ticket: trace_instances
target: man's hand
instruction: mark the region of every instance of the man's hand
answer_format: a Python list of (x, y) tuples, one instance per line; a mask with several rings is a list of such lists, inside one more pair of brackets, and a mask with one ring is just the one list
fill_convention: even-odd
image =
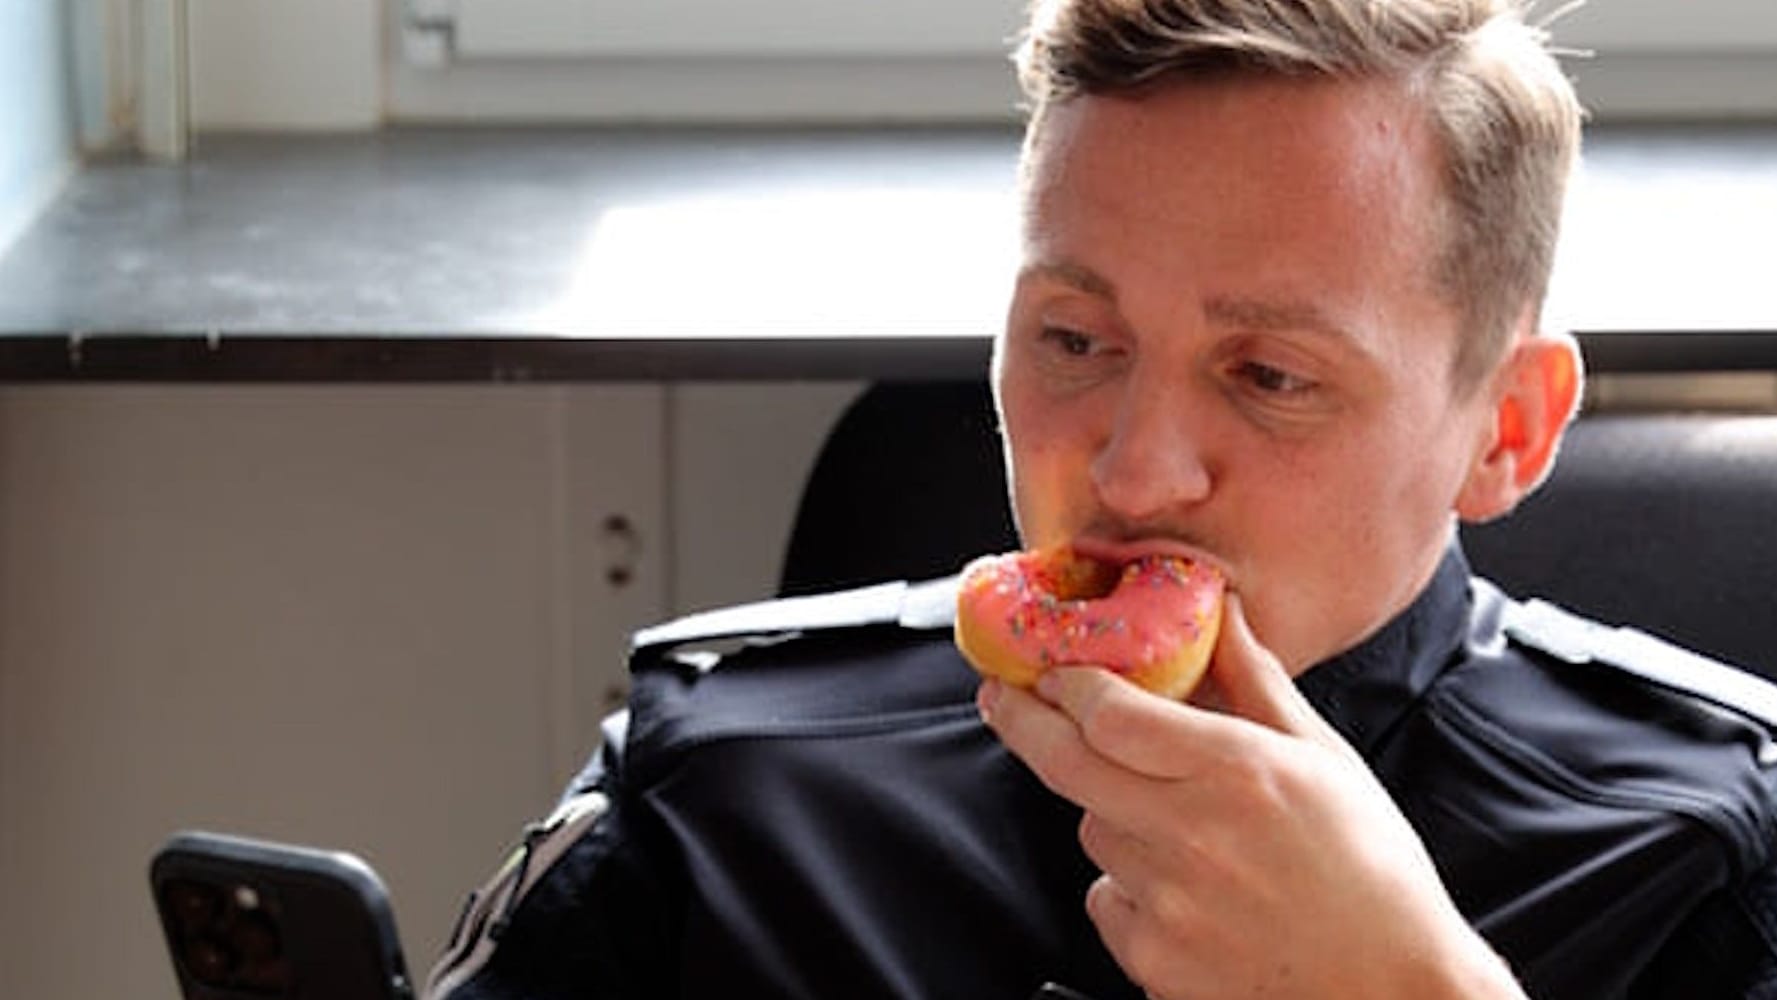
[(986, 722), (1047, 786), (1086, 810), (1079, 836), (1086, 852), (1103, 873), (1087, 893), (1086, 907), (1109, 951), (1130, 977), (1154, 997), (1522, 997), (1505, 966), (1457, 913), (1420, 841), (1361, 758), (1304, 699), (1278, 661), (1252, 638), (1237, 597), (1230, 595), (1207, 687), (1216, 709), (1167, 701), (1099, 669), (1053, 669), (1039, 682), (1039, 697), (989, 681), (979, 699)]

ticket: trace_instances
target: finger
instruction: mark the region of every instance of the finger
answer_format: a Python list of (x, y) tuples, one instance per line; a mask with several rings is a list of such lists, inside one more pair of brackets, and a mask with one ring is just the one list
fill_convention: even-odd
[(1148, 891), (1169, 881), (1151, 845), (1140, 837), (1108, 821), (1100, 814), (1088, 812), (1081, 818), (1078, 839), (1088, 859), (1103, 873), (1110, 876), (1133, 898), (1138, 898), (1145, 905), (1149, 904)]
[(1076, 725), (1083, 740), (1096, 752), (1130, 770), (1156, 779), (1188, 779), (1219, 761), (1245, 754), (1250, 736), (1244, 723), (1203, 709), (1152, 694), (1109, 671), (1100, 668), (1068, 667), (1048, 670), (1039, 678), (1037, 691)]
[(1117, 879), (1107, 875), (1099, 878), (1089, 887), (1086, 898), (1086, 910), (1107, 950), (1125, 974), (1149, 996), (1156, 999), (1176, 995), (1168, 989), (1170, 983), (1201, 982), (1200, 977), (1186, 975), (1185, 961), (1174, 941), (1167, 939), (1146, 916), (1139, 903)]
[(1203, 901), (1212, 901), (1211, 906), (1224, 916), (1238, 908), (1242, 889), (1239, 878), (1228, 879), (1228, 869), (1188, 837), (1169, 836), (1152, 840), (1141, 834), (1118, 827), (1097, 814), (1087, 812), (1080, 824), (1079, 839), (1086, 856), (1132, 901), (1145, 920), (1166, 936), (1202, 939), (1198, 923), (1207, 917)]
[(1078, 726), (1060, 710), (1028, 692), (994, 680), (984, 682), (976, 699), (984, 721), (1007, 749), (1022, 760), (1049, 789), (1089, 810), (1100, 810), (1129, 820), (1130, 804), (1148, 801), (1153, 795), (1152, 782), (1102, 755), (1085, 741)]
[(1222, 624), (1210, 670), (1217, 696), (1218, 707), (1281, 732), (1303, 737), (1326, 746), (1344, 748), (1346, 743), (1304, 697), (1279, 659), (1257, 641), (1251, 630), (1238, 594), (1229, 593), (1225, 599)]
[(1132, 938), (1139, 915), (1135, 900), (1115, 878), (1106, 875), (1098, 878), (1089, 886), (1085, 901), (1087, 912), (1103, 940), (1110, 947), (1113, 941), (1121, 942)]

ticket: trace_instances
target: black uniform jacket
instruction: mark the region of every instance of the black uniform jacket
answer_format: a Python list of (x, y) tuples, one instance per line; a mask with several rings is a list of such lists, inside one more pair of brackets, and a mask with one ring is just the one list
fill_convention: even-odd
[[(954, 650), (947, 625), (952, 591), (940, 583), (777, 602), (692, 618), (638, 635), (630, 709), (559, 809), (470, 908), (433, 976), (433, 995), (455, 1000), (649, 997), (948, 998), (1023, 1000), (1049, 980), (1101, 999), (1140, 997), (1107, 954), (1082, 909), (1094, 872), (1077, 844), (1078, 809), (1048, 792), (980, 723), (972, 701), (978, 680)], [(1426, 842), (1456, 902), (1537, 997), (1777, 997), (1776, 688), (1636, 633), (1597, 626), (1542, 604), (1521, 605), (1475, 579), (1454, 548), (1421, 598), (1363, 645), (1302, 675), (1299, 684), (1313, 703), (1361, 751)]]

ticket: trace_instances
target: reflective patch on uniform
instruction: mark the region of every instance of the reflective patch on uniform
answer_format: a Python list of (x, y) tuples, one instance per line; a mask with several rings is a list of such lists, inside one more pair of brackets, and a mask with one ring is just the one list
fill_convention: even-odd
[(1512, 638), (1565, 662), (1578, 665), (1593, 661), (1607, 642), (1608, 627), (1577, 616), (1557, 606), (1541, 600), (1533, 600), (1520, 604), (1508, 604), (1503, 630)]
[[(1542, 600), (1534, 600), (1521, 604), (1507, 604), (1504, 630), (1512, 639), (1572, 664), (1593, 663), (1605, 665), (1677, 692), (1690, 695), (1764, 723), (1768, 728), (1777, 729), (1777, 687), (1752, 673), (1707, 658), (1636, 629), (1597, 624)], [(1760, 763), (1777, 755), (1760, 752)]]
[(791, 597), (703, 612), (635, 632), (631, 639), (631, 652), (695, 644), (700, 650), (724, 640), (740, 640), (754, 643), (819, 631), (875, 625), (891, 625), (918, 630), (946, 629), (952, 625), (957, 581), (955, 576), (920, 583), (890, 582), (826, 594)]
[(632, 650), (732, 637), (848, 627), (897, 621), (907, 584), (900, 581), (834, 593), (779, 599), (703, 612), (636, 632), (631, 639)]
[(707, 673), (719, 666), (724, 660), (738, 653), (793, 641), (801, 636), (800, 631), (757, 635), (730, 636), (701, 641), (694, 640), (672, 648), (664, 657), (701, 675)]
[(443, 955), (430, 971), (424, 996), (428, 1000), (442, 1000), (481, 970), (492, 959), (500, 939), (526, 895), (552, 867), (609, 809), (609, 799), (601, 792), (589, 790), (567, 797), (546, 820), (527, 826), (519, 842), (487, 883), (470, 894), (451, 934)]

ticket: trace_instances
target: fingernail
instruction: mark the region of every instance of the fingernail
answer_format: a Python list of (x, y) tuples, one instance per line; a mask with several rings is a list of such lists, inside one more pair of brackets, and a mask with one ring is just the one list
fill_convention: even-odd
[(984, 721), (989, 719), (1001, 696), (1001, 682), (994, 678), (988, 678), (982, 682), (977, 691), (976, 700), (978, 711)]
[(1045, 670), (1038, 675), (1035, 686), (1037, 693), (1047, 701), (1054, 702), (1059, 694), (1062, 679), (1055, 670)]

